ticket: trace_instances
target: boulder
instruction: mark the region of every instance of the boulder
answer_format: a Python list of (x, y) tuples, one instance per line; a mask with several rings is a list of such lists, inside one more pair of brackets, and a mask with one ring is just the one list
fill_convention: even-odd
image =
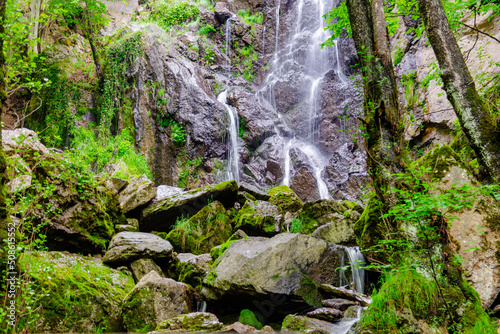
[(157, 326), (156, 331), (160, 333), (166, 331), (177, 331), (186, 333), (203, 332), (210, 332), (220, 330), (223, 326), (223, 325), (214, 314), (205, 312), (195, 312), (187, 314), (178, 316), (174, 318), (166, 320), (162, 322)]
[(43, 332), (52, 333), (57, 332), (88, 333), (93, 331), (97, 328), (103, 328), (111, 332), (122, 332), (122, 325), (120, 315), (121, 304), (127, 293), (133, 289), (134, 283), (132, 278), (117, 270), (112, 269), (102, 264), (101, 259), (63, 252), (34, 252), (32, 253), (23, 253), (18, 262), (20, 269), (29, 276), (33, 286), (42, 291), (47, 292), (37, 296), (37, 315), (44, 321), (27, 324), (25, 329), (30, 332)]
[(353, 228), (355, 221), (351, 220), (345, 219), (345, 217), (337, 214), (333, 214), (326, 219), (330, 220), (330, 222), (324, 225), (317, 228), (311, 235), (311, 236), (322, 239), (329, 242), (334, 244), (347, 245), (356, 245), (356, 236), (354, 232)]
[(352, 305), (354, 306), (350, 306), (344, 313), (344, 318), (359, 318), (360, 314), (360, 313), (363, 309), (364, 308), (358, 305)]
[(138, 232), (121, 232), (116, 235), (112, 239), (108, 250), (103, 258), (103, 262), (112, 266), (117, 266), (130, 263), (141, 258), (148, 258), (156, 260), (168, 260), (172, 258), (173, 247), (169, 242), (153, 234)]
[(130, 264), (130, 268), (132, 272), (132, 274), (136, 283), (140, 281), (143, 277), (153, 271), (157, 273), (161, 276), (164, 276), (162, 271), (161, 269), (153, 260), (149, 259), (138, 259), (131, 263)]
[(26, 128), (19, 128), (21, 129), (9, 130), (2, 130), (2, 144), (4, 152), (8, 156), (20, 153), (25, 160), (29, 160), (35, 156), (35, 152), (38, 155), (49, 155), (50, 153), (48, 149), (41, 143), (36, 132)]
[(330, 308), (322, 307), (324, 308), (319, 308), (309, 312), (307, 314), (308, 317), (323, 320), (330, 322), (335, 322), (341, 319), (342, 317), (342, 313), (339, 309)]
[(140, 222), (140, 230), (148, 232), (151, 231), (162, 231), (166, 232), (170, 231), (170, 227), (176, 222), (178, 218), (185, 217), (190, 217), (197, 213), (203, 208), (208, 205), (210, 201), (219, 201), (227, 208), (232, 207), (237, 199), (238, 184), (234, 181), (227, 181), (216, 185), (211, 185), (174, 195), (152, 203), (142, 211)]
[(8, 183), (7, 182), (6, 189), (7, 189), (9, 193), (14, 194), (18, 192), (20, 192), (30, 187), (32, 183), (32, 175), (28, 174), (26, 174), (17, 177), (13, 179)]
[(223, 255), (218, 259), (210, 277), (205, 280), (213, 294), (208, 293), (209, 298), (216, 299), (222, 296), (268, 296), (272, 294), (276, 294), (301, 296), (310, 285), (311, 281), (318, 283), (335, 282), (339, 283), (339, 273), (334, 269), (340, 266), (340, 248), (319, 239), (300, 234), (282, 233), (271, 238), (257, 237), (250, 237), (232, 242)]
[(132, 180), (126, 187), (126, 188), (119, 193), (120, 206), (124, 212), (128, 212), (133, 210), (138, 207), (146, 204), (152, 200), (156, 195), (156, 189), (153, 182), (151, 182), (145, 174), (140, 177)]
[(327, 299), (322, 301), (322, 304), (324, 307), (338, 309), (338, 310), (343, 311), (347, 310), (349, 307), (354, 306), (360, 304), (357, 302), (339, 298), (335, 298), (333, 299)]
[(239, 186), (239, 191), (245, 192), (248, 193), (254, 197), (255, 199), (264, 201), (268, 201), (271, 197), (270, 195), (255, 187), (250, 184), (242, 182), (241, 182)]
[(263, 201), (255, 201), (247, 200), (240, 211), (239, 210), (235, 220), (235, 229), (241, 229), (249, 235), (260, 236), (269, 236), (280, 232), (283, 219), (283, 215), (279, 207), (269, 202)]
[(201, 284), (204, 277), (210, 270), (210, 261), (212, 261), (212, 257), (208, 254), (195, 255), (188, 253), (180, 253), (177, 257), (178, 261), (175, 268), (178, 275), (178, 281), (191, 284), (193, 286), (197, 286)]
[(358, 303), (362, 306), (366, 306), (371, 303), (371, 298), (360, 294), (352, 290), (347, 289), (343, 287), (337, 287), (330, 284), (321, 284), (320, 289), (330, 296), (333, 296), (337, 298), (346, 299)]
[(272, 197), (268, 200), (272, 203), (276, 205), (284, 212), (291, 212), (293, 213), (298, 211), (302, 208), (303, 204), (299, 197), (286, 185), (275, 187), (269, 190), (268, 193)]
[(329, 322), (322, 320), (310, 318), (303, 316), (292, 315), (288, 315), (283, 321), (281, 330), (284, 332), (295, 332), (306, 333), (323, 334), (336, 333), (335, 330), (336, 329), (335, 325)]
[(258, 332), (256, 328), (249, 325), (244, 324), (240, 322), (237, 322), (232, 324), (229, 326), (225, 327), (220, 331), (223, 333), (230, 332), (228, 333), (233, 333), (235, 332), (239, 334), (247, 333), (251, 333)]
[(156, 196), (155, 201), (159, 201), (165, 198), (171, 197), (178, 194), (182, 193), (184, 190), (181, 188), (165, 185), (161, 185), (156, 188)]
[(117, 193), (119, 193), (126, 188), (129, 184), (129, 182), (120, 178), (114, 177), (112, 177), (110, 181)]
[(177, 282), (171, 279), (162, 277), (157, 273), (152, 271), (141, 279), (123, 301), (122, 313), (123, 323), (126, 330), (130, 332), (140, 332), (151, 331), (164, 321), (190, 312), (191, 308), (189, 287), (185, 284)]
[(215, 201), (206, 206), (193, 216), (187, 220), (183, 220), (176, 223), (173, 230), (167, 235), (167, 239), (172, 243), (176, 251), (181, 252), (190, 252), (197, 255), (210, 252), (210, 249), (225, 242), (232, 235), (232, 230), (231, 221), (223, 205), (219, 201)]

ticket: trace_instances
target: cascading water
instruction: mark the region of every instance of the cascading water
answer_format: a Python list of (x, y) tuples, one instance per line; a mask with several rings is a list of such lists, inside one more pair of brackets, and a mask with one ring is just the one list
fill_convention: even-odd
[(227, 59), (226, 60), (226, 72), (230, 73), (231, 69), (231, 44), (232, 24), (232, 17), (231, 17), (227, 19), (225, 26), (225, 54)]
[(239, 164), (238, 141), (238, 129), (239, 125), (238, 114), (235, 108), (227, 104), (227, 98), (228, 90), (225, 90), (217, 96), (217, 100), (224, 105), (227, 112), (230, 121), (228, 130), (229, 134), (228, 147), (228, 152), (227, 156), (228, 166), (227, 171), (224, 176), (224, 180), (234, 180), (239, 183)]
[(346, 247), (345, 250), (348, 256), (352, 272), (353, 281), (357, 292), (363, 294), (365, 293), (365, 272), (364, 267), (365, 263), (365, 259), (361, 252), (359, 247)]
[[(328, 9), (325, 0), (298, 0), (290, 10), (289, 17), (294, 17), (294, 24), (287, 42), (282, 44), (280, 49), (278, 42), (278, 32), (280, 28), (280, 4), (278, 0), (275, 8), (276, 32), (275, 52), (271, 70), (265, 80), (258, 96), (268, 101), (271, 106), (277, 111), (279, 121), (283, 121), (291, 131), (286, 136), (292, 135), (293, 139), (285, 139), (281, 142), (287, 143), (283, 152), (284, 166), (282, 183), (289, 186), (292, 181), (291, 153), (294, 149), (301, 152), (307, 158), (303, 162), (316, 179), (319, 197), (327, 200), (330, 196), (327, 186), (322, 177), (323, 171), (328, 164), (329, 157), (322, 152), (318, 145), (321, 138), (321, 93), (326, 73), (330, 71), (335, 64), (333, 54), (337, 51), (337, 65), (339, 70), (338, 48), (323, 48), (319, 47), (329, 36), (323, 27), (325, 26), (323, 16)], [(301, 92), (295, 94), (300, 100), (284, 109), (277, 99), (277, 90), (285, 86), (291, 86)], [(295, 81), (295, 77), (300, 81), (300, 88)]]

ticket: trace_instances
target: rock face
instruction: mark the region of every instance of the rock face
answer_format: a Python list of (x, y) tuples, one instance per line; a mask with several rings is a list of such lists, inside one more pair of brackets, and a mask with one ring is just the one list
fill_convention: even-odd
[(238, 186), (235, 181), (228, 181), (215, 185), (207, 186), (190, 191), (167, 197), (159, 201), (152, 203), (142, 211), (142, 216), (140, 220), (140, 231), (169, 231), (170, 227), (174, 224), (179, 217), (189, 217), (197, 213), (209, 203), (207, 202), (216, 200), (220, 202), (226, 207), (231, 207), (236, 202)]
[(185, 284), (174, 281), (174, 280), (162, 277), (154, 271), (143, 277), (140, 281), (126, 297), (123, 303), (122, 314), (124, 326), (129, 332), (139, 332), (150, 331), (154, 329), (162, 322), (180, 315), (189, 313), (191, 309), (189, 294), (189, 287)]
[(119, 193), (120, 206), (124, 212), (128, 212), (138, 207), (146, 204), (153, 199), (156, 195), (156, 188), (153, 183), (148, 179), (146, 175), (142, 175), (141, 177), (131, 180), (124, 190)]
[(234, 241), (219, 259), (213, 271), (215, 279), (207, 281), (215, 293), (214, 297), (224, 295), (242, 296), (246, 295), (254, 296), (258, 295), (279, 294), (290, 295), (299, 293), (298, 291), (304, 284), (305, 275), (317, 283), (328, 282), (338, 282), (338, 274), (335, 270), (340, 264), (338, 248), (322, 240), (299, 234), (282, 233), (272, 238), (252, 237)]
[[(500, 250), (500, 232), (497, 227), (500, 220), (500, 206), (491, 196), (475, 192), (471, 208), (464, 207), (460, 211), (449, 214), (450, 228), (449, 232), (453, 241), (452, 245), (456, 253), (465, 260), (462, 264), (465, 273), (464, 277), (478, 293), (483, 307), (490, 307), (497, 297), (500, 291), (500, 263), (497, 255)], [(476, 187), (480, 186), (462, 161), (451, 147), (446, 145), (436, 147), (415, 163), (422, 166), (433, 166), (436, 184), (438, 187), (437, 192), (446, 191), (452, 188), (454, 184), (463, 184)]]
[[(20, 269), (30, 275), (30, 279), (37, 288), (51, 293), (39, 297), (40, 308), (37, 312), (43, 321), (42, 326), (31, 330), (47, 332), (92, 332), (97, 327), (104, 328), (108, 331), (115, 332), (122, 331), (122, 324), (119, 316), (121, 304), (124, 298), (134, 285), (132, 278), (118, 271), (103, 265), (99, 259), (63, 252), (36, 252), (32, 253), (24, 253), (19, 260)], [(49, 273), (46, 268), (50, 268)]]
[(167, 241), (153, 234), (138, 232), (121, 232), (113, 237), (108, 250), (103, 258), (103, 262), (109, 265), (117, 266), (130, 263), (141, 258), (146, 258), (162, 260), (167, 260), (171, 258), (173, 249), (172, 245)]

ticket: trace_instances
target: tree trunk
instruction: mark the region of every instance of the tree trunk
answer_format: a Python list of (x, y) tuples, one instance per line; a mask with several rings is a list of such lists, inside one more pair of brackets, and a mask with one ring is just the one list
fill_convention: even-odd
[[(3, 113), (3, 102), (6, 100), (7, 96), (5, 89), (4, 71), (5, 57), (4, 59), (3, 46), (4, 42), (3, 38), (5, 30), (3, 23), (5, 19), (6, 0), (0, 0), (0, 121)], [(8, 215), (6, 207), (6, 191), (5, 186), (7, 178), (6, 173), (7, 163), (5, 155), (3, 151), (1, 129), (2, 131), (1, 121), (0, 124), (0, 222), (6, 219)]]
[(402, 125), (398, 102), (397, 88), (389, 46), (388, 34), (384, 16), (383, 1), (379, 0), (352, 0), (346, 0), (354, 42), (359, 55), (364, 81), (364, 105), (365, 143), (368, 154), (368, 166), (373, 178), (375, 190), (381, 200), (385, 197), (393, 185), (392, 173), (402, 172), (400, 161), (402, 133)]
[(500, 131), (493, 116), (487, 111), (477, 91), (473, 80), (469, 72), (459, 47), (453, 35), (442, 4), (440, 0), (419, 0), (419, 7), (425, 26), (428, 37), (440, 66), (442, 79), (447, 96), (454, 109), (466, 137), (478, 157), (479, 163), (485, 167), (490, 177), (500, 180)]
[(91, 33), (88, 33), (87, 36), (91, 49), (94, 62), (96, 70), (96, 73), (99, 80), (99, 86), (102, 87), (104, 82), (104, 75), (102, 69), (98, 52), (96, 47)]
[(30, 41), (35, 41), (34, 45), (32, 47), (32, 51), (36, 54), (40, 53), (39, 52), (38, 47), (38, 41), (39, 19), (43, 0), (32, 0), (30, 8), (30, 17), (32, 28), (32, 32), (29, 37)]

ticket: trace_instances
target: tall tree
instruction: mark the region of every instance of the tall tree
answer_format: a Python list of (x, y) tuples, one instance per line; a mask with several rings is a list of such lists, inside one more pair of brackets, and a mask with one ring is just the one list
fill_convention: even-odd
[(441, 0), (419, 0), (419, 8), (429, 40), (431, 44), (440, 66), (442, 79), (447, 96), (454, 109), (465, 135), (476, 154), (482, 166), (486, 167), (488, 175), (500, 181), (500, 128), (496, 120), (486, 109), (482, 100), (477, 92), (474, 82), (469, 72), (459, 47), (454, 37), (444, 10)]
[(390, 174), (402, 172), (400, 155), (402, 148), (402, 126), (398, 100), (397, 88), (389, 45), (388, 33), (385, 21), (383, 0), (347, 0), (346, 3), (351, 24), (352, 34), (360, 59), (364, 83), (364, 119), (365, 143), (368, 156), (368, 167), (373, 178), (375, 190), (380, 200), (386, 198), (394, 182)]

